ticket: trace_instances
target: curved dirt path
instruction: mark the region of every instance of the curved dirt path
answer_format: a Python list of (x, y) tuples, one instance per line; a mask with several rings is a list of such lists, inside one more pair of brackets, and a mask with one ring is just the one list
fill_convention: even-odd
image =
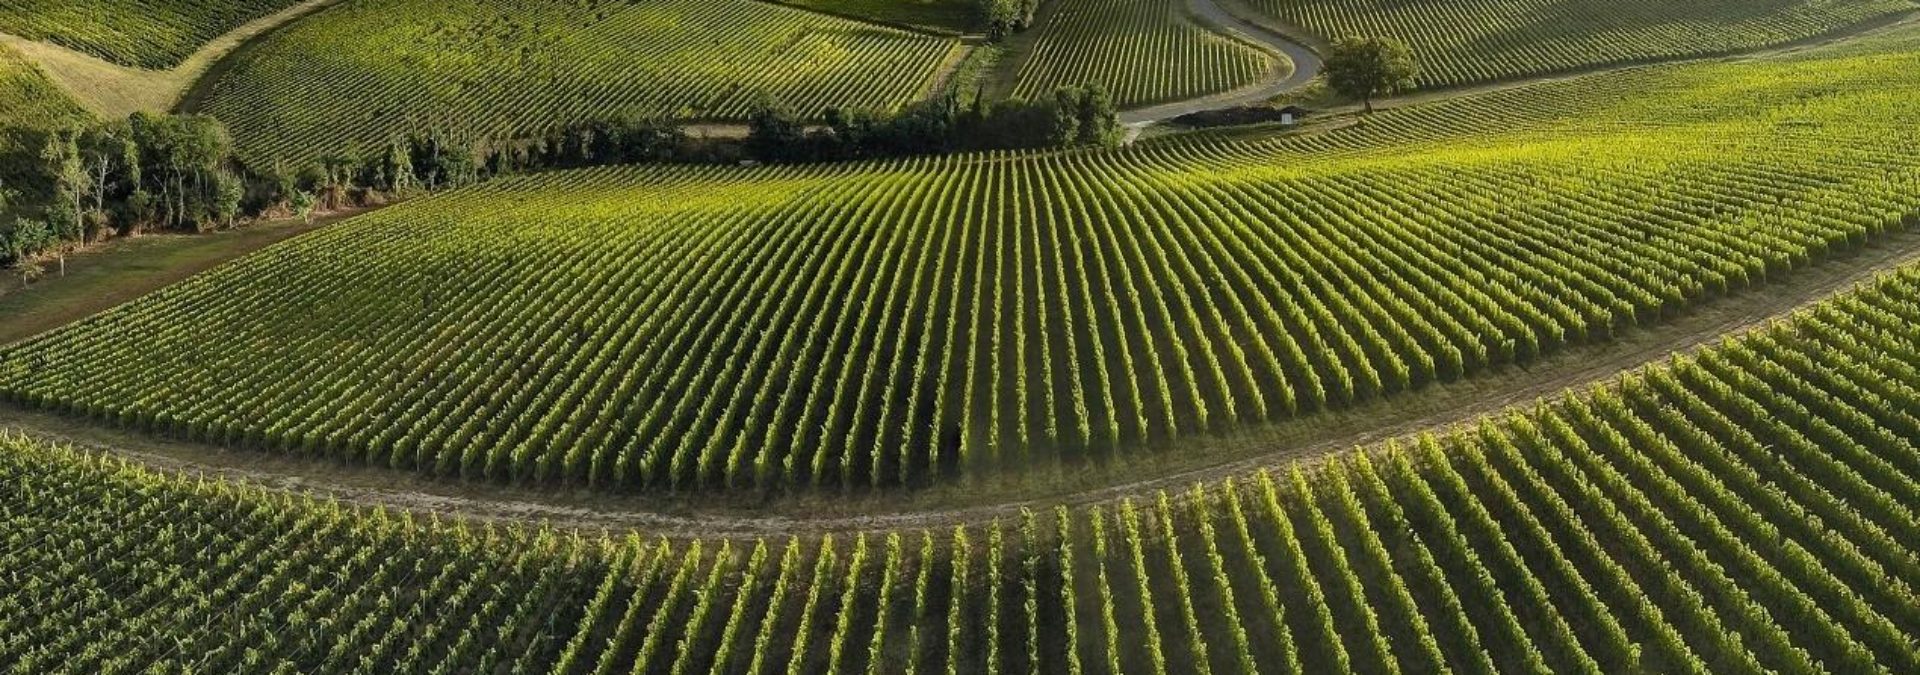
[(1318, 77), (1323, 67), (1323, 61), (1317, 53), (1305, 44), (1239, 17), (1220, 6), (1216, 0), (1187, 0), (1188, 11), (1199, 21), (1215, 31), (1255, 45), (1283, 56), (1293, 65), (1288, 70), (1277, 69), (1261, 82), (1225, 92), (1120, 112), (1120, 122), (1131, 130), (1130, 137), (1140, 129), (1153, 123), (1191, 113), (1257, 104), (1304, 87)]
[[(246, 482), (358, 504), (484, 520), (546, 523), (566, 528), (632, 530), (673, 537), (757, 537), (807, 533), (933, 528), (1014, 517), (1022, 510), (1104, 503), (1286, 465), (1530, 407), (1543, 398), (1598, 385), (1681, 354), (1764, 327), (1898, 267), (1920, 263), (1920, 230), (1911, 229), (1884, 236), (1866, 247), (1794, 272), (1773, 282), (1699, 304), (1651, 327), (1631, 329), (1608, 342), (1568, 349), (1526, 366), (1511, 366), (1339, 411), (1329, 411), (1210, 438), (1192, 438), (1168, 458), (1186, 465), (1154, 465), (1151, 454), (1125, 471), (1150, 478), (1075, 489), (1070, 482), (1111, 474), (1068, 467), (1034, 469), (1042, 481), (1069, 485), (1052, 493), (1006, 494), (1006, 488), (960, 480), (927, 493), (870, 496), (812, 493), (765, 499), (741, 494), (728, 504), (676, 504), (671, 496), (632, 497), (432, 479), (411, 473), (171, 441), (94, 426), (82, 421), (0, 405), (0, 431), (13, 431), (118, 457), (161, 470)], [(807, 516), (767, 515), (770, 509)], [(1918, 216), (1909, 219), (1909, 228), (1920, 226)]]
[(345, 0), (305, 0), (274, 13), (247, 22), (209, 41), (175, 67), (167, 70), (150, 70), (116, 64), (88, 54), (47, 42), (36, 41), (0, 32), (0, 42), (36, 63), (86, 109), (103, 118), (118, 119), (139, 112), (163, 113), (173, 111), (206, 73), (226, 57), (252, 40), (312, 13), (339, 3)]

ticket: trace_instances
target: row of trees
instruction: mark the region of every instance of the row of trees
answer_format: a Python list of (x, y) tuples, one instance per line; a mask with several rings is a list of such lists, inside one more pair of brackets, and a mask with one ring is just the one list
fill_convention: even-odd
[[(126, 119), (67, 128), (50, 133), (35, 170), (52, 195), (33, 217), (17, 217), (0, 234), (0, 262), (25, 262), (112, 235), (152, 230), (201, 231), (232, 225), (238, 219), (276, 213), (309, 217), (315, 212), (472, 184), (493, 176), (551, 168), (662, 162), (728, 163), (750, 158), (766, 162), (837, 161), (978, 150), (1115, 145), (1122, 136), (1112, 98), (1098, 86), (1063, 87), (1043, 99), (960, 102), (950, 95), (894, 112), (828, 110), (821, 125), (811, 125), (771, 102), (754, 115), (747, 140), (695, 138), (671, 120), (611, 119), (573, 124), (536, 139), (493, 140), (434, 131), (409, 135), (365, 152), (329, 155), (304, 166), (249, 167), (237, 159), (226, 127), (210, 116), (136, 114)], [(19, 192), (0, 187), (0, 212), (28, 211)]]
[(485, 158), (506, 156), (487, 152), (484, 146), (437, 132), (397, 140), (364, 156), (334, 155), (293, 171), (279, 165), (255, 170), (235, 158), (231, 139), (223, 124), (208, 116), (136, 114), (126, 119), (75, 126), (51, 132), (31, 173), (47, 199), (25, 199), (20, 191), (0, 188), (0, 212), (18, 213), (0, 233), (0, 262), (22, 264), (29, 278), (39, 273), (33, 259), (61, 255), (74, 247), (115, 235), (161, 230), (199, 232), (232, 225), (239, 219), (290, 210), (305, 217), (318, 208), (341, 208), (375, 193), (394, 195), (474, 183), (492, 170)]
[(962, 105), (954, 97), (944, 97), (893, 112), (827, 110), (823, 125), (811, 128), (778, 104), (766, 104), (752, 117), (746, 151), (757, 160), (774, 163), (836, 161), (997, 149), (1060, 148), (1081, 146), (1104, 147), (1117, 145), (1124, 134), (1112, 98), (1100, 85), (1058, 87), (1050, 96), (1029, 101), (1017, 98), (993, 101), (977, 96), (972, 105)]
[[(35, 217), (18, 216), (0, 236), (0, 256), (12, 262), (49, 252), (57, 252), (117, 230), (172, 229), (200, 230), (238, 217), (246, 185), (231, 166), (231, 140), (219, 122), (205, 116), (163, 116), (140, 113), (125, 120), (66, 128), (50, 133), (38, 158), (41, 183), (50, 187), (50, 197)], [(0, 203), (0, 210), (25, 211), (25, 203)], [(7, 192), (0, 200), (18, 202), (19, 192)]]

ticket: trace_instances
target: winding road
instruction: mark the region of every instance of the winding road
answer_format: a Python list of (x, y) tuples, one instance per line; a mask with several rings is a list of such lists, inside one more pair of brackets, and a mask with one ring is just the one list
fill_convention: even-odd
[(1218, 32), (1231, 36), (1285, 57), (1292, 65), (1287, 69), (1283, 63), (1265, 79), (1252, 85), (1216, 94), (1124, 111), (1119, 116), (1121, 123), (1135, 132), (1154, 123), (1191, 113), (1259, 104), (1280, 95), (1303, 88), (1319, 76), (1324, 64), (1318, 54), (1306, 45), (1234, 15), (1219, 5), (1216, 0), (1188, 0), (1188, 9), (1194, 18)]

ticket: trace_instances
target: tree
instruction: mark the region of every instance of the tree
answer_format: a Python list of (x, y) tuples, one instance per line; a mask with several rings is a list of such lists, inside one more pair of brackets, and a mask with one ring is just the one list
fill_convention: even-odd
[(1097, 84), (1089, 84), (1081, 89), (1079, 104), (1079, 143), (1083, 145), (1110, 147), (1118, 144), (1123, 135), (1113, 100), (1103, 87)]
[(1374, 97), (1397, 93), (1413, 87), (1417, 68), (1412, 52), (1405, 44), (1391, 38), (1377, 37), (1348, 37), (1335, 42), (1325, 64), (1328, 82), (1333, 89), (1347, 96), (1361, 99), (1368, 114), (1373, 112), (1372, 101)]
[(983, 26), (989, 38), (997, 41), (1018, 30), (1025, 27), (1021, 16), (1023, 3), (1019, 0), (976, 0), (977, 21)]
[(110, 198), (140, 182), (139, 150), (132, 136), (132, 129), (126, 121), (102, 123), (88, 128), (78, 137), (78, 152), (85, 170), (89, 175), (87, 182), (91, 188), (92, 205), (88, 215), (105, 219)]
[(42, 154), (48, 174), (53, 177), (56, 197), (53, 205), (58, 210), (49, 215), (51, 225), (59, 236), (76, 238), (82, 227), (81, 215), (83, 199), (94, 190), (93, 174), (87, 168), (80, 150), (79, 140), (84, 131), (78, 127), (55, 132), (50, 136)]
[(311, 224), (316, 200), (312, 193), (301, 190), (296, 190), (290, 195), (289, 206), (304, 224)]
[(1051, 121), (1045, 140), (1047, 145), (1055, 147), (1064, 147), (1072, 145), (1080, 138), (1080, 132), (1082, 91), (1078, 87), (1063, 86), (1056, 88), (1047, 108)]
[(792, 160), (804, 137), (804, 128), (800, 120), (783, 106), (771, 100), (763, 100), (752, 115), (749, 123), (750, 131), (747, 143), (750, 153), (761, 161), (778, 162)]

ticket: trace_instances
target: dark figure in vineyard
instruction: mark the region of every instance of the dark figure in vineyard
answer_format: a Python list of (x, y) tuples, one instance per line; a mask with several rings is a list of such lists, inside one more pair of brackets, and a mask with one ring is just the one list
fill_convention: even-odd
[(1325, 64), (1329, 85), (1340, 94), (1361, 100), (1368, 114), (1373, 112), (1372, 100), (1377, 96), (1390, 95), (1413, 88), (1417, 67), (1411, 51), (1405, 44), (1391, 38), (1375, 37), (1347, 37), (1334, 42)]

